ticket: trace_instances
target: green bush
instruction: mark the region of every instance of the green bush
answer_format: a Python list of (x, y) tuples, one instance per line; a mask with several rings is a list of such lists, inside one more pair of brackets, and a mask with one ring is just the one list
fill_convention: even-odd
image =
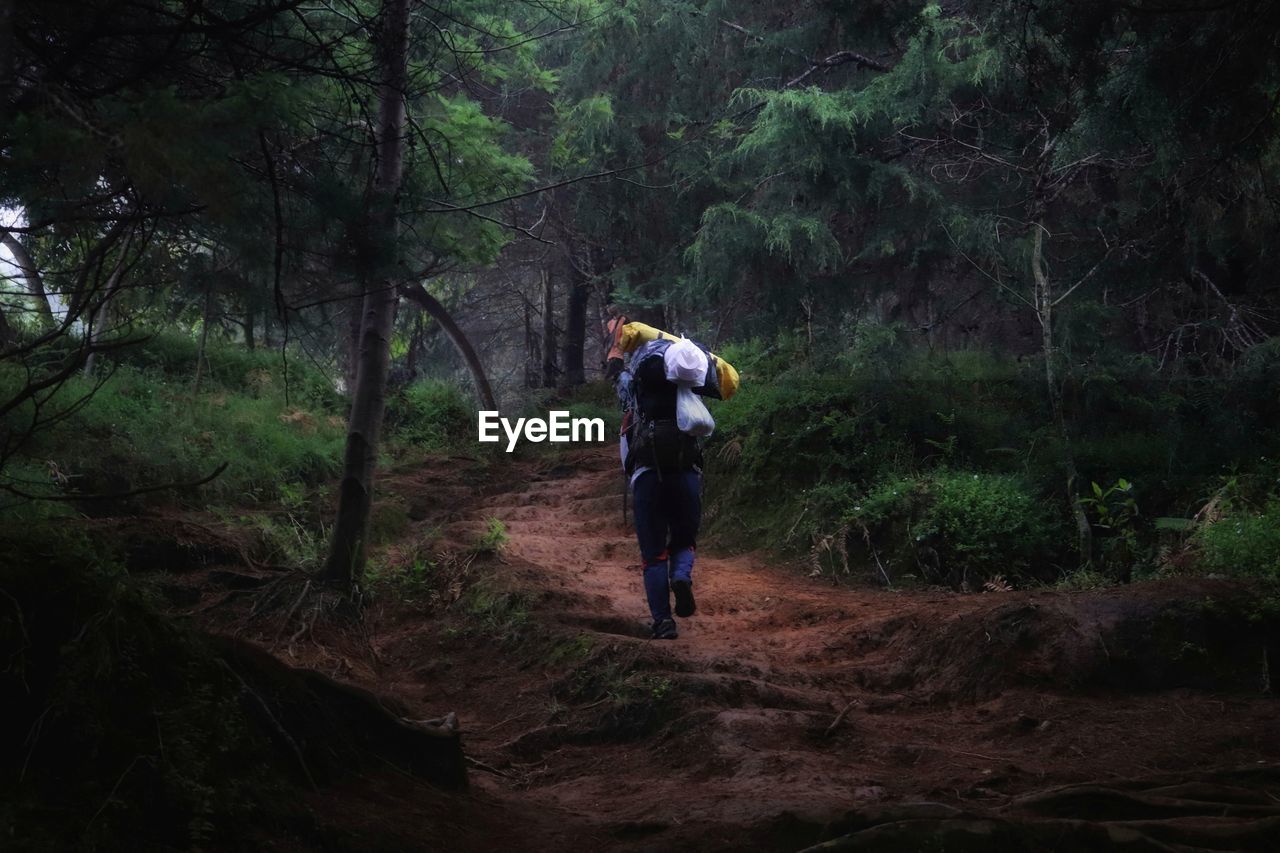
[(1041, 507), (1037, 494), (1019, 477), (1011, 475), (945, 470), (914, 478), (890, 477), (875, 485), (847, 509), (844, 522), (853, 531), (855, 540), (868, 536), (872, 547), (882, 547), (889, 566), (901, 573), (914, 566), (926, 580), (955, 586), (979, 584), (988, 577), (1034, 575), (1037, 561), (1053, 551), (1057, 526)]
[[(291, 349), (282, 354), (278, 349), (248, 349), (236, 344), (211, 339), (207, 344), (201, 374), (201, 389), (212, 391), (224, 390), (254, 396), (288, 397), (290, 404), (333, 412), (342, 412), (344, 401), (326, 372), (315, 366), (304, 353)], [(103, 358), (103, 365), (115, 365), (151, 375), (158, 375), (177, 386), (194, 384), (199, 346), (198, 336), (177, 331), (154, 331), (140, 344), (116, 351)]]
[(931, 498), (916, 528), (916, 542), (931, 543), (939, 555), (942, 568), (953, 581), (994, 574), (1023, 574), (1050, 546), (1054, 530), (1045, 518), (1037, 495), (1019, 478), (1009, 475), (963, 472), (941, 472), (932, 478)]
[[(1066, 449), (1049, 411), (1042, 362), (976, 350), (924, 352), (893, 328), (854, 328), (844, 339), (812, 340), (794, 335), (724, 347), (723, 354), (739, 368), (744, 382), (735, 399), (712, 407), (718, 427), (707, 448), (709, 533), (738, 544), (799, 549), (825, 542), (845, 523), (848, 507), (913, 494), (902, 480), (959, 493), (960, 484), (935, 483), (932, 472), (963, 471), (1013, 480), (985, 481), (995, 495), (1052, 496), (1046, 511), (1035, 510), (1032, 528), (1047, 524), (1053, 535), (1036, 557), (1015, 549), (1012, 570), (1049, 576), (1048, 561), (1077, 566), (1080, 561), (1062, 490)], [(1261, 345), (1228, 374), (1216, 377), (1169, 376), (1148, 358), (1100, 354), (1064, 365), (1062, 379), (1069, 433), (1083, 498), (1090, 483), (1133, 482), (1130, 498), (1143, 510), (1120, 538), (1114, 530), (1097, 530), (1095, 560), (1116, 578), (1135, 577), (1151, 567), (1161, 543), (1151, 519), (1188, 516), (1229, 471), (1254, 498), (1274, 488), (1280, 451), (1279, 346)], [(917, 559), (922, 549), (907, 541), (906, 517), (918, 526), (924, 519), (895, 505), (896, 520), (877, 532), (876, 546)], [(983, 548), (976, 539), (947, 553), (936, 545), (936, 574), (979, 562)], [(964, 504), (980, 515), (1001, 518), (1001, 507), (970, 494)], [(963, 519), (958, 513), (938, 518), (938, 530)], [(875, 554), (861, 553), (873, 570)]]
[(1210, 571), (1234, 576), (1257, 577), (1280, 580), (1280, 500), (1271, 499), (1260, 512), (1235, 507), (1222, 518), (1197, 530), (1193, 537), (1200, 550), (1202, 566)]
[(1029, 367), (981, 353), (955, 353), (945, 356), (907, 352), (891, 334), (874, 334), (825, 363), (782, 357), (769, 346), (762, 354), (738, 347), (726, 347), (727, 358), (741, 360), (742, 389), (733, 400), (713, 407), (718, 429), (708, 447), (709, 488), (720, 519), (745, 525), (749, 537), (770, 544), (801, 544), (806, 536), (826, 532), (838, 523), (850, 497), (863, 494), (887, 476), (937, 467), (956, 466), (1014, 474), (1037, 443), (1048, 416), (1027, 402), (1038, 399), (1026, 393)]
[(386, 420), (388, 432), (395, 441), (426, 450), (440, 450), (458, 446), (474, 435), (475, 425), (475, 410), (457, 386), (438, 380), (421, 380), (406, 386), (388, 400)]

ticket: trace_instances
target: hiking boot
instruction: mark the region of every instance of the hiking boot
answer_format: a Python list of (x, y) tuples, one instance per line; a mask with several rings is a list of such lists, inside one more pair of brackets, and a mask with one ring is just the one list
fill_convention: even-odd
[(678, 633), (675, 621), (672, 619), (657, 620), (653, 625), (653, 639), (668, 640), (672, 640), (677, 639)]
[(696, 605), (692, 591), (692, 582), (688, 580), (677, 579), (672, 581), (670, 585), (675, 597), (675, 614), (683, 618), (693, 616), (696, 610)]

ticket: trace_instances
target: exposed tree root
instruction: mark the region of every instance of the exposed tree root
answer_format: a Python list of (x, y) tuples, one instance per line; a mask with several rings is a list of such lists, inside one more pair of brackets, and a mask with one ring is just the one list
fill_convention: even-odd
[(314, 784), (324, 784), (373, 755), (414, 776), (446, 788), (458, 789), (467, 787), (466, 769), (456, 718), (451, 714), (441, 719), (417, 723), (406, 719), (402, 708), (363, 689), (340, 683), (312, 670), (292, 668), (252, 644), (229, 637), (213, 637), (217, 651), (248, 691), (259, 714), (266, 713), (279, 736), (289, 745), (305, 774)]
[(972, 814), (939, 804), (926, 803), (905, 805), (847, 816), (842, 829), (854, 829), (839, 838), (811, 847), (806, 851), (893, 851), (907, 849), (943, 849), (956, 852), (1013, 849), (1030, 851), (1093, 850), (1188, 851), (1205, 850), (1271, 850), (1280, 839), (1280, 766), (1265, 766), (1198, 776), (1190, 780), (1161, 777), (1118, 781), (1107, 785), (1089, 784), (1065, 786), (1023, 797), (992, 814)]

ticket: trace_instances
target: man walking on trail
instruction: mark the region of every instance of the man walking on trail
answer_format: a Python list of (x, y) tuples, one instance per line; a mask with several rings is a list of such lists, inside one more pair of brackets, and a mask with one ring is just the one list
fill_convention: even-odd
[(618, 353), (630, 354), (630, 365), (618, 373), (617, 388), (623, 411), (622, 456), (633, 498), (635, 527), (643, 565), (643, 583), (655, 639), (676, 639), (678, 635), (670, 598), (675, 597), (674, 615), (686, 619), (696, 613), (692, 574), (702, 509), (702, 468), (701, 439), (712, 432), (715, 424), (697, 395), (726, 399), (736, 392), (739, 377), (733, 367), (690, 340), (680, 339), (639, 323), (626, 323), (613, 341)]

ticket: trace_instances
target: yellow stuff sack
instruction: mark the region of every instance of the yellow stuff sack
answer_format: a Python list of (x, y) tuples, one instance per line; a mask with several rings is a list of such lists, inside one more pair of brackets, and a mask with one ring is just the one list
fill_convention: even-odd
[[(618, 343), (619, 349), (626, 353), (632, 352), (644, 344), (658, 339), (679, 340), (676, 336), (646, 324), (635, 322), (624, 324)], [(728, 400), (737, 392), (740, 382), (739, 374), (733, 366), (712, 352), (718, 379), (721, 399)]]

